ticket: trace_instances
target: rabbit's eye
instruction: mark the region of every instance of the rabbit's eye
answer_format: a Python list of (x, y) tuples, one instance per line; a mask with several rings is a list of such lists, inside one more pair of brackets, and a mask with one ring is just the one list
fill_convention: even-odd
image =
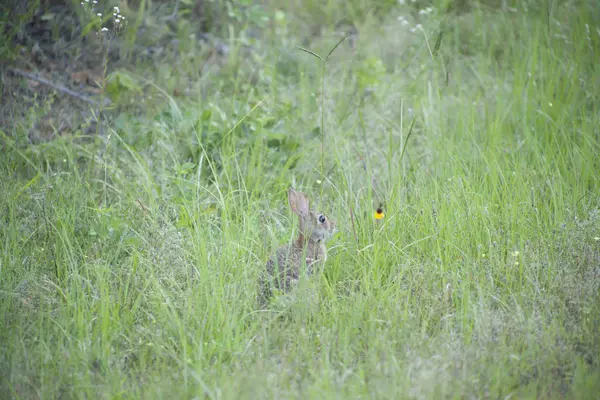
[(321, 215), (318, 216), (318, 219), (319, 223), (323, 224), (324, 223), (326, 222), (326, 218), (325, 216), (321, 214)]

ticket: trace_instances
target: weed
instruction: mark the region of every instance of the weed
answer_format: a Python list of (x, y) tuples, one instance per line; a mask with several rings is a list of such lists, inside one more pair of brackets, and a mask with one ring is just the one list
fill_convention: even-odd
[[(174, 29), (186, 52), (157, 44), (152, 57), (131, 53), (127, 69), (105, 76), (106, 89), (129, 91), (105, 113), (103, 145), (62, 134), (40, 144), (16, 140), (27, 132), (21, 124), (2, 124), (0, 145), (0, 391), (14, 398), (144, 397), (271, 398), (446, 398), (451, 397), (592, 398), (599, 392), (600, 316), (600, 205), (598, 171), (600, 167), (597, 55), (600, 51), (598, 2), (387, 2), (369, 8), (370, 1), (354, 0), (239, 8), (223, 29), (228, 52), (218, 52), (197, 43), (186, 13), (191, 12), (190, 2), (181, 2)], [(257, 281), (274, 244), (293, 237), (283, 193), (288, 186), (307, 187), (317, 180), (321, 180), (323, 211), (336, 220), (340, 233), (332, 239), (323, 273), (269, 311), (256, 310)], [(147, 30), (174, 9), (142, 2), (126, 30), (126, 38), (174, 42), (167, 32)], [(325, 34), (306, 37), (313, 21), (325, 33), (345, 18), (356, 28), (354, 47), (343, 44), (323, 58), (337, 40)], [(321, 66), (300, 55), (293, 42), (320, 56)], [(245, 10), (254, 17), (252, 39), (246, 30)], [(29, 91), (26, 80), (9, 88)], [(37, 108), (27, 112), (32, 123), (38, 119)]]

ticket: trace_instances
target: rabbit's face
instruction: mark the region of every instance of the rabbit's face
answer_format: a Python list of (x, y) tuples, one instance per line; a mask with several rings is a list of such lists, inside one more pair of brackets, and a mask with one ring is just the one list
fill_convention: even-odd
[(332, 221), (323, 214), (310, 210), (309, 205), (310, 201), (307, 195), (291, 188), (288, 191), (288, 198), (290, 207), (299, 217), (300, 227), (300, 231), (304, 237), (314, 241), (325, 241), (331, 237), (335, 228), (335, 222)]
[(334, 234), (336, 223), (323, 214), (311, 210), (305, 218), (303, 218), (302, 229), (302, 234), (314, 241), (324, 241), (329, 239)]

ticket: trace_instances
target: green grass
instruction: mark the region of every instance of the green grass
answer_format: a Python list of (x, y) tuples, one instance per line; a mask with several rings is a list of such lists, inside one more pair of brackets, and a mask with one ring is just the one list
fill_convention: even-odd
[[(189, 52), (177, 55), (178, 69), (168, 53), (162, 65), (132, 64), (126, 69), (155, 101), (129, 108), (110, 121), (106, 135), (91, 141), (68, 135), (40, 145), (20, 146), (27, 128), (16, 123), (0, 132), (0, 344), (0, 391), (8, 398), (595, 398), (600, 391), (600, 110), (600, 56), (599, 7), (592, 1), (517, 3), (514, 11), (482, 5), (438, 13), (422, 19), (423, 31), (403, 27), (396, 18), (409, 12), (396, 4), (384, 16), (362, 13), (356, 51), (342, 43), (327, 63), (323, 137), (320, 129), (321, 67), (315, 58), (295, 47), (296, 43), (325, 55), (340, 37), (324, 35), (302, 44), (306, 16), (320, 11), (311, 1), (305, 9), (283, 8), (278, 23), (269, 26), (249, 57), (232, 41), (232, 53), (216, 68), (197, 69), (202, 56), (189, 42)], [(256, 304), (258, 278), (271, 251), (292, 238), (296, 224), (284, 198), (290, 184), (306, 192), (339, 226), (325, 269), (287, 299), (260, 311)], [(337, 10), (331, 0), (315, 20), (334, 24)], [(187, 85), (193, 94), (184, 99), (167, 95), (180, 85)], [(384, 202), (386, 219), (375, 222), (372, 212)], [(433, 52), (440, 29), (444, 29), (439, 51)]]

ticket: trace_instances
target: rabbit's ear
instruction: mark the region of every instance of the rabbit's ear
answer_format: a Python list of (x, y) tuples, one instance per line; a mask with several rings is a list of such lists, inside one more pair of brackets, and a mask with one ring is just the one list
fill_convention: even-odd
[(289, 204), (291, 208), (295, 213), (301, 217), (306, 217), (309, 212), (309, 199), (306, 194), (302, 193), (291, 188), (288, 191), (288, 196)]

